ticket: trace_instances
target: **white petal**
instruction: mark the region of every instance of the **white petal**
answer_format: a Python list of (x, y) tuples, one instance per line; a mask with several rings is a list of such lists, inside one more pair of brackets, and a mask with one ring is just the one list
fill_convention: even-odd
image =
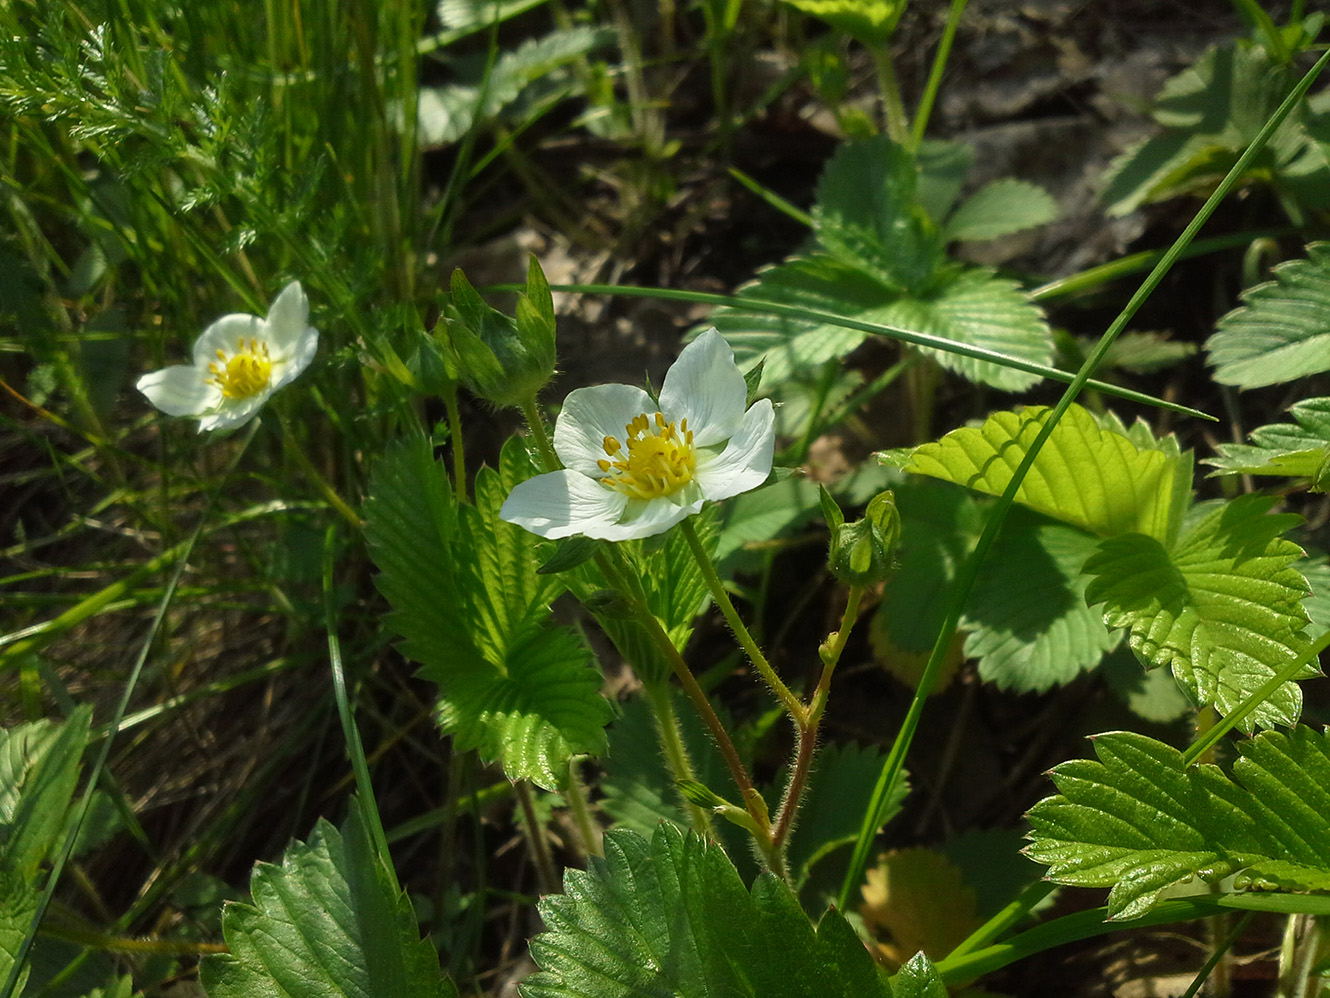
[(298, 281), (293, 281), (285, 287), (270, 307), (266, 321), (266, 339), (274, 356), (286, 357), (295, 355), (297, 347), (310, 329), (308, 322), (309, 307), (307, 298)]
[(296, 346), (289, 360), (274, 361), (273, 377), (271, 388), (275, 390), (292, 381), (310, 364), (316, 352), (318, 344), (318, 331), (308, 326)]
[(640, 500), (630, 501), (621, 522), (595, 528), (596, 532), (587, 532), (589, 536), (599, 539), (614, 541), (637, 539), (655, 535), (663, 532), (689, 516), (700, 511), (704, 501), (701, 497), (690, 503), (677, 504), (669, 498), (659, 498), (645, 501)]
[(539, 475), (515, 486), (503, 503), (500, 512), (501, 518), (546, 538), (555, 539), (581, 534), (594, 537), (602, 536), (596, 530), (607, 528), (619, 519), (628, 501), (626, 497), (575, 471), (564, 470)]
[(724, 499), (755, 488), (764, 482), (771, 472), (774, 447), (774, 407), (768, 398), (756, 402), (744, 416), (742, 425), (720, 454), (698, 465), (695, 478), (708, 501)]
[(216, 362), (218, 349), (225, 351), (228, 356), (236, 352), (238, 341), (253, 339), (263, 341), (265, 334), (265, 323), (253, 315), (235, 313), (223, 316), (206, 328), (194, 345), (193, 354), (195, 365), (206, 372), (209, 364)]
[(603, 473), (596, 462), (607, 457), (604, 447), (604, 438), (610, 436), (623, 440), (627, 423), (640, 414), (656, 412), (655, 407), (646, 392), (633, 386), (610, 384), (577, 389), (568, 395), (556, 423), (553, 446), (564, 466), (588, 476), (600, 477)]
[(722, 336), (713, 327), (685, 347), (666, 375), (660, 394), (661, 412), (673, 423), (686, 418), (696, 446), (704, 447), (723, 442), (735, 433), (743, 416), (747, 393), (745, 381), (734, 360), (733, 352)]
[(244, 399), (223, 399), (215, 409), (202, 417), (198, 428), (200, 432), (211, 430), (223, 430), (230, 429), (243, 425), (255, 416), (271, 394), (270, 389)]
[(198, 367), (177, 365), (146, 374), (138, 380), (137, 387), (156, 408), (172, 416), (198, 416), (214, 406), (221, 397), (220, 389), (205, 382), (204, 373)]

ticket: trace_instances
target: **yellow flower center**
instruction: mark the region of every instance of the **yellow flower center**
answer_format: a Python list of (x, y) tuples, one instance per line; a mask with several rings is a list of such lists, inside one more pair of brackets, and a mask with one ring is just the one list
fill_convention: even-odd
[(219, 362), (209, 363), (209, 370), (213, 377), (210, 381), (219, 387), (224, 397), (230, 399), (245, 399), (255, 396), (267, 388), (271, 379), (272, 363), (267, 344), (251, 339), (247, 342), (241, 337), (237, 342), (236, 351), (229, 356), (222, 348), (215, 351)]
[(603, 447), (609, 459), (601, 459), (597, 464), (607, 474), (600, 482), (632, 498), (649, 499), (672, 495), (691, 483), (695, 470), (695, 456), (692, 432), (688, 430), (686, 418), (677, 427), (658, 412), (651, 417), (644, 414), (635, 417), (625, 428), (624, 442), (612, 436), (605, 436)]

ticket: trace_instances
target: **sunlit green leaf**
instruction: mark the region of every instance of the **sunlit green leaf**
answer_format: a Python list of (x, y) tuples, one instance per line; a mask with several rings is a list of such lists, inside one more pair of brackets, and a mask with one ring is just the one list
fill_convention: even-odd
[(476, 505), (459, 507), (453, 502), (446, 473), (424, 440), (407, 440), (385, 453), (376, 468), (366, 512), (370, 547), (381, 573), (376, 582), (394, 609), (387, 623), (404, 638), (403, 651), (422, 665), (422, 674), (439, 685), (439, 718), (461, 749), (478, 749), (485, 760), (500, 759), (511, 779), (528, 778), (550, 789), (562, 784), (572, 754), (599, 754), (604, 748), (604, 729), (611, 708), (599, 693), (601, 681), (579, 636), (569, 628), (549, 626), (549, 604), (565, 587), (559, 576), (539, 574), (538, 538), (498, 518), (499, 507), (513, 484), (535, 472), (519, 441), (511, 441), (502, 453), (499, 471), (484, 467), (475, 479)]
[(547, 930), (532, 940), (531, 953), (542, 972), (525, 979), (522, 989), (527, 998), (702, 998), (715, 995), (794, 998), (889, 998), (890, 993), (867, 952), (835, 910), (825, 913), (816, 933), (789, 887), (770, 874), (760, 875), (749, 893), (724, 851), (662, 823), (649, 841), (630, 831), (611, 831), (605, 837), (604, 859), (592, 857), (588, 871), (567, 870), (564, 894), (545, 897), (539, 911)]
[[(1102, 428), (1086, 410), (1073, 404), (1052, 432), (1016, 494), (1016, 501), (1044, 514), (1106, 537), (1135, 531), (1162, 540), (1172, 536), (1190, 491), (1190, 458), (1169, 455), (1160, 450), (1141, 449), (1123, 434)], [(991, 414), (981, 427), (963, 427), (914, 450), (905, 470), (946, 480), (992, 495), (1001, 495), (1051, 410), (1047, 407), (1026, 407), (1015, 412), (1001, 411)]]
[(1222, 317), (1206, 345), (1216, 381), (1248, 388), (1285, 382), (1330, 369), (1330, 243), (1317, 243), (1307, 246), (1308, 259), (1285, 262), (1274, 268), (1275, 280), (1252, 287), (1242, 294), (1244, 305)]
[(1236, 742), (1239, 753), (1231, 779), (1213, 764), (1184, 768), (1180, 751), (1140, 734), (1116, 731), (1094, 738), (1097, 760), (1075, 760), (1056, 766), (1051, 775), (1060, 793), (1037, 803), (1027, 816), (1033, 828), (1026, 854), (1049, 867), (1049, 878), (1065, 885), (1112, 888), (1108, 901), (1111, 918), (1139, 917), (1154, 904), (1162, 890), (1196, 875), (1212, 883), (1239, 872), (1239, 887), (1301, 891), (1330, 891), (1330, 745), (1325, 734), (1300, 726), (1290, 733), (1268, 732)]
[(906, 5), (904, 0), (785, 0), (791, 5), (810, 15), (817, 17), (865, 45), (882, 45), (888, 40)]
[(1059, 213), (1057, 203), (1043, 188), (1028, 182), (1010, 178), (1003, 178), (991, 182), (982, 187), (958, 206), (947, 221), (944, 230), (944, 238), (948, 240), (989, 240), (1046, 224), (1056, 219)]
[[(1051, 333), (1040, 309), (1034, 305), (1016, 282), (997, 277), (992, 270), (974, 267), (938, 284), (928, 295), (900, 298), (874, 311), (872, 320), (936, 336), (1040, 364), (1049, 364), (1053, 351)], [(1040, 380), (1039, 376), (988, 361), (960, 355), (939, 348), (919, 347), (920, 351), (965, 378), (1011, 392), (1025, 391)]]
[(925, 294), (943, 262), (943, 243), (936, 226), (917, 199), (918, 169), (909, 151), (883, 136), (843, 143), (825, 167), (817, 186), (813, 218), (818, 242), (833, 258), (869, 273), (895, 293), (913, 295)]
[[(1170, 548), (1142, 534), (1128, 534), (1106, 540), (1084, 568), (1094, 578), (1085, 595), (1090, 604), (1104, 603), (1104, 619), (1110, 627), (1127, 627), (1132, 650), (1147, 664), (1171, 667), (1177, 681), (1195, 703), (1214, 706), (1226, 715), (1306, 647), (1301, 633), (1308, 620), (1301, 602), (1309, 591), (1305, 580), (1293, 565), (1304, 554), (1298, 546), (1278, 536), (1299, 520), (1294, 514), (1268, 515), (1273, 499), (1250, 494), (1226, 503), (1207, 503), (1196, 507), (1176, 544)], [(1250, 715), (1245, 726), (1294, 723), (1301, 708), (1301, 690), (1290, 680)]]
[(1327, 485), (1326, 477), (1330, 470), (1330, 398), (1314, 398), (1297, 403), (1288, 410), (1295, 423), (1283, 422), (1260, 427), (1250, 434), (1251, 444), (1221, 444), (1217, 446), (1218, 456), (1204, 461), (1217, 469), (1211, 475), (1238, 474), (1265, 475), (1311, 479), (1315, 490), (1323, 491)]
[(357, 804), (353, 801), (351, 814), (342, 833), (321, 819), (307, 844), (295, 843), (288, 849), (281, 865), (256, 864), (251, 882), (252, 904), (227, 903), (223, 917), (223, 933), (230, 953), (205, 957), (200, 966), (201, 981), (210, 998), (401, 998), (405, 995), (456, 998), (456, 987), (441, 975), (434, 946), (421, 936), (407, 895), (395, 891), (389, 873), (373, 849)]

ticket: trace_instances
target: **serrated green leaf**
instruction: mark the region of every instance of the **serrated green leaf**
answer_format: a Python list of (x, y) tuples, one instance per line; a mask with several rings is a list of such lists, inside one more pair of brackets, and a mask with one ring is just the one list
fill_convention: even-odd
[(1027, 815), (1033, 829), (1026, 852), (1033, 859), (1049, 866), (1049, 878), (1061, 884), (1111, 888), (1108, 903), (1110, 918), (1129, 919), (1149, 911), (1164, 889), (1198, 875), (1210, 883), (1239, 872), (1243, 882), (1258, 889), (1330, 891), (1330, 746), (1325, 735), (1300, 726), (1289, 733), (1269, 732), (1236, 743), (1240, 754), (1231, 779), (1213, 765), (1185, 768), (1180, 751), (1142, 735), (1120, 731), (1097, 736), (1093, 743), (1099, 761), (1077, 760), (1056, 766), (1051, 775), (1060, 794), (1041, 800)]
[[(1247, 495), (1227, 503), (1208, 503), (1198, 506), (1172, 549), (1145, 535), (1129, 534), (1106, 540), (1084, 568), (1094, 579), (1085, 593), (1088, 603), (1104, 603), (1104, 620), (1111, 627), (1127, 627), (1131, 648), (1144, 663), (1157, 666), (1168, 665), (1191, 701), (1229, 713), (1307, 645), (1301, 633), (1308, 620), (1301, 601), (1309, 591), (1304, 577), (1291, 565), (1304, 554), (1297, 545), (1278, 536), (1300, 519), (1293, 514), (1269, 515), (1270, 497)], [(1301, 707), (1301, 690), (1290, 680), (1246, 720), (1246, 727), (1295, 723)]]
[[(531, 955), (542, 970), (522, 983), (525, 998), (701, 998), (713, 995), (813, 998), (891, 996), (865, 948), (846, 946), (846, 933), (830, 925), (816, 934), (788, 886), (768, 873), (759, 876), (750, 894), (724, 852), (668, 825), (659, 825), (650, 842), (632, 832), (612, 829), (605, 837), (604, 858), (592, 858), (588, 871), (567, 870), (564, 894), (544, 897), (539, 910), (547, 930), (532, 940)], [(842, 919), (831, 910), (822, 919)]]
[(1032, 183), (1012, 178), (1002, 178), (986, 184), (958, 206), (944, 227), (944, 240), (989, 240), (1043, 225), (1055, 220), (1059, 213), (1057, 203), (1046, 190)]
[[(1289, 67), (1273, 64), (1263, 48), (1243, 39), (1208, 51), (1198, 61), (1167, 81), (1153, 109), (1153, 117), (1168, 130), (1129, 149), (1110, 164), (1104, 197), (1111, 215), (1127, 214), (1144, 203), (1189, 193), (1208, 193), (1228, 171), (1275, 110), (1290, 88)], [(1286, 119), (1251, 168), (1248, 177), (1273, 182), (1278, 188), (1306, 184), (1306, 177), (1315, 167), (1303, 161), (1312, 141), (1306, 129), (1306, 104)]]
[(371, 844), (355, 800), (342, 834), (321, 818), (307, 844), (293, 843), (280, 865), (256, 864), (251, 884), (253, 904), (227, 903), (223, 916), (223, 933), (230, 953), (205, 957), (200, 966), (200, 979), (210, 998), (396, 998), (406, 995), (457, 996), (453, 983), (442, 977), (433, 945), (420, 937), (412, 907), (405, 894), (394, 890), (391, 878)]
[(1000, 688), (1023, 692), (1040, 691), (1071, 681), (1082, 671), (1095, 667), (1119, 639), (1104, 626), (1103, 615), (1089, 608), (1084, 597), (1088, 580), (1080, 570), (1097, 546), (1097, 539), (1085, 532), (1020, 510), (1013, 510), (967, 601), (963, 626), (970, 630), (965, 643), (965, 656), (978, 659), (980, 676)]
[(1245, 388), (1257, 387), (1291, 381), (1307, 375), (1330, 370), (1330, 243), (1313, 243), (1307, 247), (1308, 259), (1284, 262), (1273, 269), (1275, 279), (1242, 292), (1243, 305), (1220, 319), (1216, 331), (1205, 343), (1216, 381)]
[[(13, 969), (15, 961), (31, 927), (38, 908), (39, 896), (34, 886), (9, 867), (0, 868), (0, 982), (7, 981)], [(21, 995), (30, 972), (30, 965), (21, 968), (13, 994)]]
[[(1129, 331), (1122, 334), (1112, 343), (1096, 371), (1096, 377), (1103, 378), (1108, 371), (1119, 370), (1137, 374), (1154, 373), (1174, 365), (1198, 352), (1198, 344), (1172, 340), (1167, 333), (1151, 331)], [(1066, 351), (1069, 368), (1079, 368), (1098, 343), (1094, 337), (1074, 337), (1074, 348)]]
[(885, 136), (844, 142), (826, 165), (817, 185), (815, 205), (812, 214), (817, 240), (833, 258), (869, 273), (896, 293), (917, 295), (925, 292), (944, 261), (944, 245), (935, 225), (917, 199), (918, 169), (909, 151)]
[[(1091, 414), (1074, 403), (1053, 431), (1021, 485), (1015, 500), (1034, 510), (1104, 537), (1133, 532), (1164, 540), (1173, 535), (1189, 494), (1191, 464), (1188, 456), (1172, 457), (1160, 450), (1142, 450), (1122, 434), (1101, 428)], [(982, 426), (960, 428), (935, 441), (916, 448), (905, 469), (912, 473), (928, 475), (992, 495), (1001, 495), (1052, 409), (1040, 406), (992, 413)]]
[(62, 842), (69, 809), (75, 792), (82, 754), (88, 740), (92, 713), (91, 705), (80, 705), (63, 724), (41, 720), (0, 731), (0, 867), (32, 883), (42, 864)]
[(476, 748), (486, 761), (500, 759), (510, 779), (530, 779), (548, 789), (562, 784), (572, 754), (601, 754), (610, 707), (599, 692), (601, 681), (579, 636), (568, 628), (549, 626), (549, 605), (565, 585), (558, 576), (538, 574), (537, 537), (499, 519), (499, 508), (510, 487), (535, 471), (516, 439), (503, 448), (499, 471), (483, 468), (475, 480), (476, 506), (459, 508), (453, 503), (445, 471), (424, 440), (407, 440), (389, 450), (376, 467), (366, 511), (369, 545), (381, 573), (376, 582), (393, 608), (387, 623), (404, 638), (403, 651), (422, 665), (422, 674), (439, 685), (439, 719), (462, 750)]
[[(726, 305), (713, 311), (709, 321), (721, 332), (734, 350), (736, 362), (743, 370), (764, 362), (763, 378), (769, 389), (800, 376), (806, 377), (830, 360), (840, 360), (861, 344), (870, 334), (839, 326)], [(780, 303), (878, 322), (875, 311), (891, 301), (894, 292), (862, 269), (821, 254), (791, 256), (785, 262), (759, 271), (756, 281), (738, 288), (737, 297)]]
[(1211, 476), (1240, 473), (1312, 479), (1314, 487), (1324, 488), (1326, 484), (1322, 479), (1330, 452), (1330, 398), (1314, 398), (1297, 403), (1288, 410), (1295, 421), (1272, 424), (1254, 430), (1250, 435), (1251, 444), (1217, 444), (1218, 457), (1203, 460), (1217, 469)]
[(974, 147), (967, 142), (926, 139), (920, 145), (915, 157), (919, 173), (917, 195), (919, 201), (932, 219), (940, 220), (946, 217), (959, 197), (974, 162)]
[[(926, 296), (900, 298), (873, 311), (871, 320), (926, 333), (1044, 365), (1051, 361), (1053, 350), (1052, 335), (1042, 313), (1015, 281), (999, 278), (988, 268), (971, 268), (942, 283)], [(966, 379), (1012, 392), (1024, 391), (1040, 381), (1039, 376), (997, 364), (930, 347), (918, 347), (920, 351)]]

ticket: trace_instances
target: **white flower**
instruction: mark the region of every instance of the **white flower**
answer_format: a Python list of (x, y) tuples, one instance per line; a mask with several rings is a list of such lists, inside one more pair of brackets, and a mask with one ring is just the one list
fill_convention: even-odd
[(760, 400), (745, 411), (746, 385), (727, 342), (712, 328), (685, 347), (666, 375), (657, 406), (643, 389), (616, 384), (577, 389), (569, 394), (555, 425), (554, 448), (566, 469), (543, 474), (516, 485), (502, 506), (500, 517), (552, 540), (577, 534), (615, 542), (655, 535), (699, 511), (706, 501), (725, 499), (757, 487), (770, 475), (774, 445), (774, 411), (770, 400)]
[(308, 325), (308, 301), (298, 281), (291, 283), (278, 295), (265, 320), (248, 314), (228, 314), (209, 325), (193, 346), (194, 364), (173, 366), (142, 376), (136, 386), (155, 407), (170, 415), (200, 418), (198, 430), (227, 429), (241, 425), (251, 419), (274, 392), (298, 376), (312, 361), (318, 342), (318, 331)]

